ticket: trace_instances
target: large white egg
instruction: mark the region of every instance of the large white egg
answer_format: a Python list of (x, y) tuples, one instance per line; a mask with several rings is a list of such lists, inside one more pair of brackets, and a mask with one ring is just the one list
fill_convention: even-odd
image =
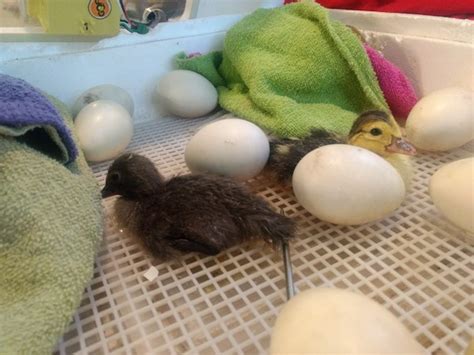
[(443, 151), (453, 149), (461, 146), (474, 139), (474, 96), (472, 91), (454, 87), (436, 91), (422, 98), (414, 107), (407, 118), (406, 127), (407, 136), (410, 142), (420, 149), (428, 151)]
[(398, 319), (376, 302), (365, 296), (339, 289), (320, 288), (301, 292), (284, 305), (278, 316), (272, 332), (270, 354), (406, 354), (424, 354), (423, 349)]
[(79, 145), (88, 161), (97, 162), (112, 159), (124, 151), (130, 142), (133, 135), (133, 122), (127, 110), (120, 105), (113, 101), (107, 100), (98, 100), (84, 107), (78, 114), (74, 123), (76, 133), (79, 141)]
[(90, 88), (80, 95), (76, 100), (72, 108), (73, 117), (76, 117), (79, 112), (87, 105), (93, 102), (100, 100), (110, 100), (115, 102), (121, 105), (129, 112), (130, 116), (133, 116), (134, 110), (134, 103), (132, 98), (129, 93), (120, 87), (113, 85), (109, 84), (105, 84)]
[(168, 73), (161, 78), (156, 90), (157, 98), (161, 108), (170, 114), (185, 118), (196, 118), (207, 114), (214, 110), (217, 105), (218, 99), (217, 89), (203, 76), (194, 72), (185, 70), (176, 70)]
[(474, 336), (470, 341), (464, 353), (464, 355), (474, 355)]
[(229, 118), (208, 124), (199, 130), (192, 138), (186, 146), (185, 155), (185, 160), (188, 167), (193, 173), (208, 173), (230, 177), (242, 180), (248, 179), (258, 174), (264, 167), (268, 159), (269, 153), (269, 144), (268, 139), (264, 132), (253, 123), (241, 119), (233, 118)]
[(306, 155), (298, 164), (295, 169), (292, 180), (294, 193), (299, 203), (312, 214), (322, 220), (336, 224), (349, 225), (359, 225), (381, 219), (399, 207), (405, 197), (405, 186), (402, 178), (393, 166), (379, 156), (365, 149), (349, 145), (338, 144), (321, 147)]
[(443, 166), (433, 175), (430, 181), (429, 189), (432, 200), (436, 206), (446, 218), (459, 227), (468, 231), (474, 234), (474, 158), (473, 157), (453, 162)]

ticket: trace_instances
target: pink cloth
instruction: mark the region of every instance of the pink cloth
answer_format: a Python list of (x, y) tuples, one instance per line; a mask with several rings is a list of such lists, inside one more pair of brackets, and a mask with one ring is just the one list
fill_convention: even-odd
[(402, 119), (406, 119), (409, 113), (418, 100), (418, 98), (414, 89), (408, 78), (403, 74), (401, 70), (392, 63), (386, 59), (377, 51), (367, 45), (364, 45), (367, 54), (370, 60), (377, 77), (385, 98), (394, 116)]

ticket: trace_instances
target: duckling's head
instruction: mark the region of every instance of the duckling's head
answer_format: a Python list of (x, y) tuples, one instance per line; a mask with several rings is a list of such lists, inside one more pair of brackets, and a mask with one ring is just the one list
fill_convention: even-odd
[(412, 155), (416, 154), (416, 148), (403, 138), (400, 129), (396, 123), (389, 118), (388, 114), (382, 111), (374, 111), (366, 112), (360, 115), (354, 123), (350, 132), (348, 140), (350, 144), (359, 146), (369, 150), (385, 158), (397, 153), (401, 154)]
[(125, 154), (116, 159), (108, 170), (105, 186), (102, 191), (102, 197), (105, 198), (110, 196), (119, 195), (127, 199), (135, 200), (154, 193), (158, 187), (162, 184), (163, 178), (154, 165), (148, 158), (140, 155), (131, 153), (132, 154)]

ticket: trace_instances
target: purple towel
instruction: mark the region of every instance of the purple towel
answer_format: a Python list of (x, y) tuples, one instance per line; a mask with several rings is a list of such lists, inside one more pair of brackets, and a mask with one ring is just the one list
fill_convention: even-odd
[(416, 93), (412, 85), (408, 79), (399, 68), (385, 58), (377, 51), (367, 45), (364, 45), (365, 48), (382, 90), (385, 98), (394, 116), (398, 118), (406, 119), (409, 113), (418, 100)]
[(25, 81), (6, 75), (0, 74), (0, 134), (13, 136), (59, 161), (63, 163), (68, 163), (74, 161), (77, 156), (77, 149), (70, 132), (64, 121), (63, 117), (51, 102), (39, 91)]

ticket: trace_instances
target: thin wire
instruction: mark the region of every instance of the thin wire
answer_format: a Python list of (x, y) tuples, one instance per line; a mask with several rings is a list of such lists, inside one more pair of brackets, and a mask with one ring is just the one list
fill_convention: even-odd
[[(283, 255), (284, 267), (286, 283), (287, 299), (290, 300), (295, 294), (295, 287), (294, 283), (292, 265), (291, 260), (291, 256), (289, 244), (287, 240), (282, 240), (282, 251)], [(280, 214), (284, 216), (286, 215), (284, 209), (280, 207)]]
[(129, 24), (130, 25), (134, 24), (133, 23), (130, 19), (127, 13), (126, 8), (126, 0), (125, 0), (125, 4), (124, 6), (124, 2), (123, 0), (119, 0), (119, 1), (122, 11), (123, 14)]
[(283, 241), (282, 246), (283, 256), (285, 273), (286, 283), (287, 299), (290, 300), (295, 294), (295, 289), (293, 277), (291, 258), (290, 254), (289, 245), (287, 241)]

